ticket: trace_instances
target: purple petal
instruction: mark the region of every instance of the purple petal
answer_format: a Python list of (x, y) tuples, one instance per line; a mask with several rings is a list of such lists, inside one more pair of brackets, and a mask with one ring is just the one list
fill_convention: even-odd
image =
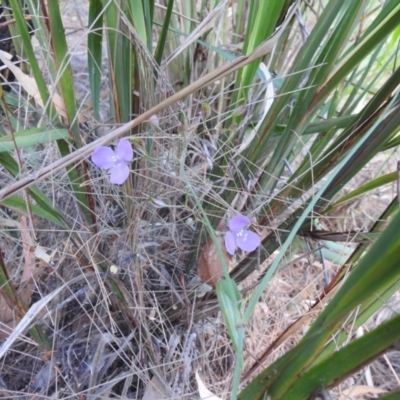
[(234, 255), (236, 251), (237, 248), (236, 243), (236, 235), (230, 231), (227, 231), (226, 235), (225, 236), (225, 247), (229, 254)]
[(133, 151), (132, 146), (129, 140), (125, 139), (121, 139), (118, 143), (116, 149), (116, 153), (118, 157), (126, 163), (130, 163), (133, 159)]
[(113, 184), (123, 184), (128, 177), (130, 172), (129, 168), (127, 164), (123, 162), (121, 162), (116, 165), (110, 169), (110, 182)]
[(236, 237), (236, 242), (238, 247), (242, 250), (248, 252), (254, 251), (260, 244), (261, 240), (258, 234), (255, 233), (248, 230), (243, 230), (243, 231), (237, 234)]
[(99, 146), (101, 147), (96, 148), (91, 157), (93, 163), (100, 168), (104, 169), (108, 169), (114, 166), (116, 162), (116, 154), (111, 148), (103, 146)]
[(251, 222), (250, 219), (243, 215), (239, 215), (230, 219), (229, 223), (228, 224), (230, 231), (237, 233), (244, 229), (245, 227), (249, 226)]

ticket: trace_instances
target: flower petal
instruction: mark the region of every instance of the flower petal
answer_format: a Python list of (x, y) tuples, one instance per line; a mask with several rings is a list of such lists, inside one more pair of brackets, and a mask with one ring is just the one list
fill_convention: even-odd
[(116, 153), (118, 157), (126, 163), (128, 163), (132, 162), (133, 158), (133, 149), (131, 144), (129, 140), (125, 139), (121, 139), (118, 143), (116, 149)]
[(103, 146), (99, 146), (101, 147), (96, 148), (93, 153), (91, 158), (93, 163), (100, 168), (104, 169), (108, 169), (112, 167), (116, 164), (116, 154), (111, 148)]
[(123, 162), (121, 162), (114, 166), (110, 169), (110, 182), (113, 184), (123, 184), (128, 177), (129, 175), (130, 170), (127, 164)]
[(260, 244), (261, 242), (259, 235), (251, 231), (247, 230), (243, 230), (236, 235), (236, 242), (238, 247), (242, 250), (248, 252), (254, 251)]
[(249, 226), (251, 222), (249, 218), (243, 215), (239, 215), (230, 219), (229, 224), (228, 222), (229, 229), (233, 232), (237, 233), (244, 229), (245, 227)]
[(236, 235), (230, 231), (227, 231), (227, 232), (225, 236), (225, 245), (226, 249), (229, 254), (234, 255), (235, 253), (237, 248), (236, 243)]

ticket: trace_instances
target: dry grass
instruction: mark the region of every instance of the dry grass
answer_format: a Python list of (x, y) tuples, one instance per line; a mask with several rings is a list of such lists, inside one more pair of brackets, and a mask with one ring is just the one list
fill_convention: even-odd
[[(120, 189), (110, 186), (105, 175), (93, 170), (99, 231), (92, 237), (86, 230), (69, 187), (65, 172), (58, 173), (40, 186), (52, 197), (54, 202), (74, 223), (74, 231), (66, 233), (38, 219), (26, 223), (19, 213), (0, 208), (0, 237), (1, 249), (12, 282), (19, 282), (28, 265), (34, 264), (35, 270), (32, 302), (44, 302), (37, 319), (52, 342), (50, 352), (43, 352), (26, 332), (21, 331), (0, 362), (0, 398), (35, 399), (125, 399), (158, 398), (150, 393), (152, 385), (163, 393), (163, 399), (195, 399), (199, 397), (193, 371), (199, 370), (208, 388), (222, 398), (228, 398), (235, 358), (221, 315), (215, 306), (215, 297), (196, 297), (193, 293), (200, 290), (194, 273), (186, 271), (186, 259), (193, 234), (191, 220), (195, 206), (185, 201), (185, 182), (177, 173), (175, 148), (189, 144), (191, 149), (185, 162), (193, 166), (192, 182), (200, 194), (204, 190), (201, 172), (205, 162), (202, 147), (212, 141), (178, 137), (172, 146), (164, 140), (163, 132), (149, 125), (157, 157), (136, 170), (137, 191), (121, 203)], [(268, 365), (299, 341), (314, 316), (310, 310), (326, 284), (338, 270), (338, 265), (302, 250), (287, 258), (260, 301), (248, 327), (245, 348), (246, 372), (261, 355), (281, 337), (281, 343), (273, 347), (263, 360), (263, 366)], [(81, 127), (83, 142), (93, 141), (95, 128), (101, 133), (112, 128), (113, 122), (108, 120), (108, 105), (103, 103), (101, 117), (107, 124), (91, 120), (85, 43), (87, 11), (83, 2), (65, 0), (63, 11), (80, 107), (87, 122)], [(398, 352), (393, 351), (344, 383), (331, 396), (342, 399), (371, 398), (370, 392), (355, 396), (362, 384), (387, 390), (399, 385), (400, 360)], [(321, 221), (346, 229), (350, 225), (366, 229), (393, 196), (375, 192), (371, 197), (357, 200), (345, 213), (340, 209), (334, 221)], [(26, 166), (47, 165), (58, 156), (53, 146), (47, 145), (37, 152), (22, 154)], [(398, 295), (364, 326), (365, 330), (373, 328), (399, 309)], [(180, 130), (177, 109), (159, 115), (160, 125), (171, 132)], [(32, 258), (32, 253), (39, 245), (52, 255), (50, 263)], [(240, 286), (244, 290), (254, 284), (268, 264), (268, 260)], [(358, 179), (371, 178), (386, 160), (377, 159)], [(14, 329), (19, 329), (19, 317), (15, 313), (6, 323)], [(95, 255), (99, 251), (108, 271), (103, 272)], [(297, 321), (301, 322), (286, 338), (281, 335)], [(77, 250), (74, 235), (79, 235), (84, 245)], [(0, 172), (1, 186), (9, 184), (6, 174)], [(129, 304), (122, 304), (118, 291), (123, 293)], [(108, 90), (104, 71), (104, 93)], [(196, 130), (195, 117), (190, 132)], [(157, 95), (148, 102), (159, 101)], [(194, 104), (193, 117), (198, 113)], [(140, 155), (140, 143), (135, 149)]]

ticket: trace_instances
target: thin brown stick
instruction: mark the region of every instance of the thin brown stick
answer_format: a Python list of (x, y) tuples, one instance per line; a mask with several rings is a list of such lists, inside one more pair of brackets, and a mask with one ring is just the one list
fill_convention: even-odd
[[(0, 23), (0, 29), (7, 26), (12, 25), (16, 23), (16, 20), (15, 19), (11, 19), (11, 20), (6, 21), (2, 23)], [(32, 20), (32, 17), (31, 16), (27, 16), (23, 18), (26, 20), (24, 21), (28, 21)]]

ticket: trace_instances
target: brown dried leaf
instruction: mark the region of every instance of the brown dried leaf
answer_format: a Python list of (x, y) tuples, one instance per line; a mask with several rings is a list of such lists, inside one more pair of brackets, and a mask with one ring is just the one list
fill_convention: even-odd
[[(224, 277), (223, 269), (218, 255), (217, 249), (213, 241), (210, 239), (202, 248), (198, 263), (199, 267), (198, 270), (198, 274), (202, 281), (214, 287), (217, 281)], [(218, 235), (218, 239), (226, 265), (229, 266), (230, 259), (228, 254), (225, 249), (223, 237), (219, 236)]]
[[(0, 50), (0, 58), (3, 63), (14, 75), (17, 80), (28, 94), (34, 98), (37, 103), (42, 107), (44, 107), (37, 84), (35, 79), (26, 74), (11, 61), (12, 56), (8, 53)], [(65, 118), (69, 117), (68, 116), (63, 98), (58, 94), (53, 91), (51, 86), (48, 86), (51, 97), (53, 104), (57, 111), (57, 113)], [(79, 118), (79, 123), (85, 122), (80, 115)]]

